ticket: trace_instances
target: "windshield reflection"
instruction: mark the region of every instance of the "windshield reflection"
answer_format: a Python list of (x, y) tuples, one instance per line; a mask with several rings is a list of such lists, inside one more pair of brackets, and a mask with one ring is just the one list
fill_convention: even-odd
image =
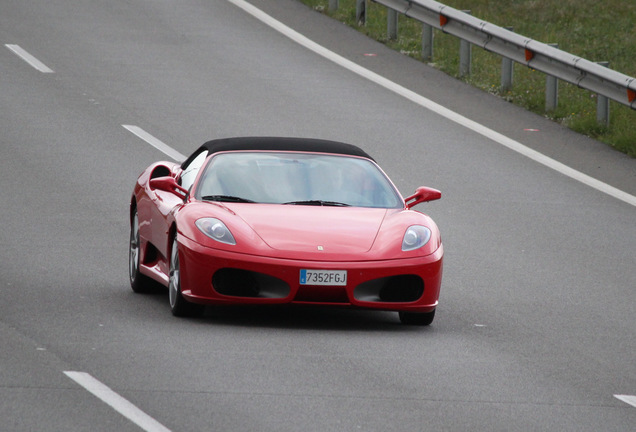
[(316, 205), (331, 205), (382, 208), (399, 208), (403, 205), (399, 195), (389, 180), (373, 162), (361, 158), (313, 153), (273, 152), (229, 152), (215, 155), (207, 165), (194, 195), (198, 199), (214, 197), (233, 197), (236, 201), (277, 204)]

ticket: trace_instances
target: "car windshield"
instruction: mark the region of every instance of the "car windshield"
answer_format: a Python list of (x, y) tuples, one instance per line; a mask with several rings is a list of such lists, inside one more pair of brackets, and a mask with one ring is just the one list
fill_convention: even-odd
[(233, 202), (246, 202), (297, 205), (348, 206), (382, 208), (399, 208), (403, 206), (402, 199), (392, 184), (380, 169), (370, 160), (356, 157), (314, 153), (272, 152), (226, 152), (213, 156), (204, 171), (195, 192), (195, 198), (202, 200)]

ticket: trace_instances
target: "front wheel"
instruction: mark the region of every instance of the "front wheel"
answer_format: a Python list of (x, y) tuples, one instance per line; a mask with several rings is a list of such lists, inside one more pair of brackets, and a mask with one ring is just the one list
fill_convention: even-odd
[(429, 326), (433, 322), (435, 314), (435, 310), (427, 313), (400, 312), (399, 313), (399, 318), (402, 324), (409, 325)]
[(151, 293), (156, 291), (156, 283), (151, 279), (140, 272), (140, 246), (139, 223), (137, 210), (135, 209), (131, 225), (129, 245), (129, 278), (132, 290), (136, 293)]
[(170, 257), (169, 286), (168, 285), (169, 296), (169, 300), (172, 314), (179, 317), (198, 316), (204, 312), (204, 306), (188, 302), (181, 293), (181, 284), (178, 245), (177, 239), (175, 234), (172, 245)]

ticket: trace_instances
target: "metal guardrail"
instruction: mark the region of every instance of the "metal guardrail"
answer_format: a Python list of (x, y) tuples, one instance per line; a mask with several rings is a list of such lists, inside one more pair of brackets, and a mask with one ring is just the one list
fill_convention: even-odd
[(388, 7), (392, 10), (475, 45), (531, 68), (606, 97), (636, 110), (636, 78), (618, 72), (601, 65), (573, 55), (557, 48), (528, 38), (496, 25), (481, 20), (466, 13), (432, 0), (370, 0)]

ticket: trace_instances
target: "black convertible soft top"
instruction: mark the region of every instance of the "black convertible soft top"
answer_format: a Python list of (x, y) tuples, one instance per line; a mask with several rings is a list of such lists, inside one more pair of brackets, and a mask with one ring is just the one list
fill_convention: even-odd
[(184, 161), (182, 165), (184, 168), (192, 160), (202, 152), (207, 150), (210, 154), (225, 151), (260, 150), (283, 151), (295, 151), (339, 154), (363, 157), (373, 160), (374, 159), (358, 147), (353, 145), (339, 142), (319, 139), (305, 138), (277, 137), (236, 137), (212, 140), (205, 143)]

